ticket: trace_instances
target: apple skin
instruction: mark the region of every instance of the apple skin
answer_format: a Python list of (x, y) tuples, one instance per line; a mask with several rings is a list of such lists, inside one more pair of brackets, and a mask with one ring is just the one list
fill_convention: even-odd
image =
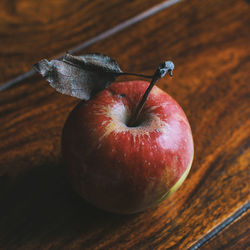
[(78, 104), (70, 114), (64, 126), (62, 137), (62, 153), (70, 181), (76, 191), (86, 200), (97, 207), (114, 213), (128, 214), (142, 211), (165, 199), (182, 184), (189, 172), (193, 158), (193, 140), (190, 126), (184, 112), (174, 99), (155, 85), (151, 91), (143, 109), (136, 127), (128, 127), (127, 125), (131, 112), (135, 110), (149, 83), (144, 81), (129, 81), (114, 83), (87, 102), (83, 101)]

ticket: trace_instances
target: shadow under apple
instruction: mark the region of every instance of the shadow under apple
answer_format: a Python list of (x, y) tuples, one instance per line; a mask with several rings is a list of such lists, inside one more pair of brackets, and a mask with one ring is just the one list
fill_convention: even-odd
[[(136, 217), (136, 215), (118, 215), (105, 212), (98, 209), (90, 205), (74, 192), (64, 175), (63, 167), (61, 163), (47, 163), (26, 172), (16, 177), (1, 176), (0, 181), (0, 241), (5, 247), (24, 246), (27, 244), (45, 244), (53, 243), (66, 244), (81, 236), (82, 241), (91, 232), (95, 232), (95, 236), (99, 237), (98, 242), (102, 234), (106, 231), (112, 232), (130, 220)], [(88, 244), (91, 244), (90, 239), (88, 239)], [(97, 240), (93, 237), (91, 241)]]

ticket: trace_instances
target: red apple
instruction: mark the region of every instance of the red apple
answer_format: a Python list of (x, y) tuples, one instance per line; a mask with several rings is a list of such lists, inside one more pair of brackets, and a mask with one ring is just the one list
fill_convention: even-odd
[(99, 208), (116, 213), (133, 213), (145, 210), (161, 201), (177, 190), (187, 176), (191, 166), (193, 157), (193, 142), (191, 130), (187, 119), (183, 111), (176, 101), (158, 87), (154, 86), (146, 102), (136, 125), (132, 128), (127, 125), (132, 113), (136, 108), (149, 83), (144, 81), (115, 82), (88, 102), (83, 101), (79, 103), (69, 116), (65, 124), (62, 137), (62, 152), (67, 168), (69, 177), (73, 186), (82, 197)]

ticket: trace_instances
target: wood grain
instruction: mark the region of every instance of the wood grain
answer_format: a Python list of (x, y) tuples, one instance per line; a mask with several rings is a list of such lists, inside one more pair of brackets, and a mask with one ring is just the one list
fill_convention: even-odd
[(158, 3), (164, 2), (163, 0), (149, 1), (142, 0), (130, 1), (123, 0), (119, 1), (106, 1), (102, 0), (88, 1), (72, 1), (68, 0), (54, 1), (49, 1), (45, 0), (37, 1), (28, 0), (14, 1), (4, 0), (0, 2), (0, 62), (1, 66), (0, 71), (0, 84), (14, 77), (31, 69), (31, 65), (43, 58), (48, 58), (53, 57), (65, 52), (75, 46), (80, 44), (114, 26), (136, 15)]
[(248, 211), (241, 217), (231, 225), (217, 235), (216, 237), (209, 241), (201, 248), (205, 250), (214, 249), (225, 249), (229, 250), (242, 249), (246, 249), (244, 250), (250, 249), (250, 237), (249, 239), (250, 231), (250, 211)]
[(235, 222), (230, 226), (220, 233), (214, 238), (202, 247), (202, 249), (226, 249), (230, 250), (237, 249), (250, 249), (250, 237), (249, 239), (250, 231), (250, 211), (247, 212), (247, 213), (243, 215), (240, 219)]
[(62, 168), (63, 164), (60, 159), (60, 136), (63, 124), (69, 112), (78, 101), (70, 97), (60, 95), (53, 90), (38, 76), (33, 77), (12, 89), (0, 93), (0, 114), (1, 120), (0, 143), (0, 205), (0, 247), (26, 249), (150, 249), (185, 249), (189, 247), (230, 216), (249, 200), (249, 164), (250, 158), (249, 141), (249, 97), (250, 93), (249, 82), (250, 53), (249, 44), (250, 35), (248, 31), (250, 6), (244, 1), (232, 1), (214, 0), (203, 2), (193, 0), (177, 4), (105, 40), (90, 47), (81, 53), (100, 51), (117, 59), (123, 69), (136, 72), (152, 73), (161, 60), (172, 59), (176, 66), (173, 79), (162, 79), (158, 85), (174, 97), (181, 105), (189, 118), (194, 136), (195, 148), (195, 157), (191, 172), (181, 188), (172, 196), (157, 207), (136, 215), (122, 216), (105, 213), (88, 205), (71, 190), (64, 176)]
[(250, 202), (248, 202), (245, 204), (233, 214), (220, 224), (197, 241), (194, 245), (189, 248), (189, 250), (193, 250), (201, 248), (204, 249), (246, 249), (250, 246), (249, 244), (249, 239), (248, 234), (249, 236), (250, 223), (249, 218)]

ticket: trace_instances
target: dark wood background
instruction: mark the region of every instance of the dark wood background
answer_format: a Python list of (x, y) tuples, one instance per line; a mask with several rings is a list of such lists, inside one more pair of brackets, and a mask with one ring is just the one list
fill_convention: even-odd
[[(144, 0), (128, 1), (105, 1), (101, 0), (87, 1), (50, 1), (46, 0), (38, 1), (27, 0), (13, 1), (2, 0), (0, 4), (0, 106), (0, 249), (189, 249), (250, 249), (249, 189), (250, 135), (249, 105), (250, 95), (249, 81), (250, 77), (250, 8), (249, 1), (233, 0), (148, 1)], [(190, 174), (179, 190), (169, 198), (154, 208), (136, 215), (122, 216), (106, 213), (87, 204), (72, 191), (63, 174), (60, 150), (60, 139), (62, 127), (69, 112), (78, 103), (76, 99), (58, 94), (38, 75), (31, 71), (32, 64), (43, 58), (56, 58), (68, 50), (78, 55), (90, 52), (100, 52), (115, 58), (123, 70), (150, 74), (162, 60), (173, 60), (176, 66), (173, 79), (163, 79), (157, 84), (178, 101), (188, 116), (193, 132), (195, 147), (195, 158)]]

